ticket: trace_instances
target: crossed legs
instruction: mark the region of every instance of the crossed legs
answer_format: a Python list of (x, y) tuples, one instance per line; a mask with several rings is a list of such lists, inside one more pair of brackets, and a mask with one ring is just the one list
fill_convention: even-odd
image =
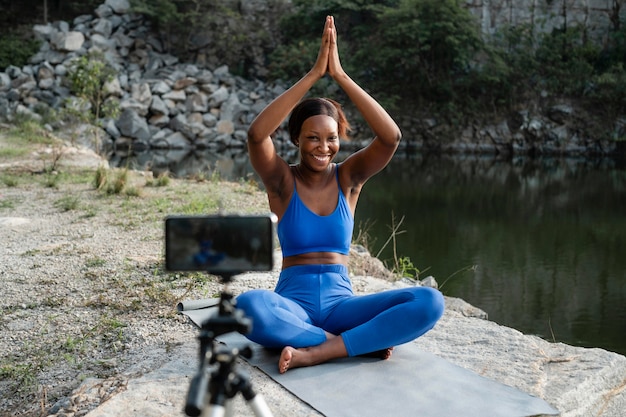
[(424, 287), (411, 287), (362, 296), (348, 295), (333, 303), (324, 316), (318, 316), (315, 322), (310, 317), (310, 311), (296, 302), (271, 291), (255, 290), (240, 295), (237, 300), (237, 306), (253, 319), (253, 332), (246, 337), (264, 346), (282, 348), (278, 366), (280, 373), (298, 367), (315, 365), (334, 359), (349, 356), (372, 354), (385, 359), (391, 356), (392, 347), (412, 340), (420, 336), (432, 328), (442, 315), (444, 307), (443, 297), (439, 291)]

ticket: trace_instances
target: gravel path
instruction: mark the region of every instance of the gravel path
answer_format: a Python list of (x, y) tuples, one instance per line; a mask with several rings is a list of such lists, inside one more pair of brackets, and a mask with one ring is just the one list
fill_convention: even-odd
[[(115, 183), (117, 175), (124, 178), (124, 187), (117, 191), (95, 189), (96, 170), (103, 162), (90, 152), (70, 147), (46, 146), (20, 160), (0, 161), (0, 285), (2, 289), (0, 325), (0, 415), (40, 416), (58, 412), (62, 415), (82, 415), (120, 390), (129, 379), (138, 377), (172, 359), (170, 353), (197, 337), (196, 330), (185, 317), (177, 314), (176, 305), (181, 300), (214, 297), (224, 288), (215, 278), (201, 273), (176, 274), (163, 271), (163, 217), (169, 213), (216, 212), (219, 206), (229, 212), (258, 213), (267, 212), (266, 196), (254, 184), (210, 181), (171, 180), (161, 184), (148, 173), (117, 171), (109, 181)], [(257, 274), (233, 283), (230, 290), (236, 294), (248, 288), (273, 288), (275, 274)], [(99, 395), (83, 402), (69, 394), (90, 377), (105, 380)], [(381, 267), (371, 259), (355, 267), (363, 269)], [(50, 173), (45, 170), (53, 164), (57, 168)]]
[[(182, 299), (215, 296), (223, 286), (212, 277), (197, 273), (177, 275), (163, 271), (162, 218), (178, 210), (210, 209), (219, 205), (242, 208), (248, 212), (264, 212), (266, 198), (251, 184), (170, 180), (167, 185), (155, 186), (150, 174), (129, 172), (123, 192), (113, 193), (94, 189), (95, 169), (101, 162), (97, 156), (71, 147), (55, 148), (45, 147), (19, 161), (0, 161), (0, 285), (2, 289), (0, 325), (0, 415), (40, 415), (90, 377), (108, 378), (123, 374), (128, 378), (153, 369), (168, 359), (168, 351), (196, 336), (195, 330), (184, 317), (177, 314), (175, 305)], [(57, 171), (52, 173), (37, 173), (48, 155), (63, 152)]]

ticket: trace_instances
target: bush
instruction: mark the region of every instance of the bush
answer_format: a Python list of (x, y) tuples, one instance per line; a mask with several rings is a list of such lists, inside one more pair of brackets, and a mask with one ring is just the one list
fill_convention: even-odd
[(412, 101), (423, 110), (430, 106), (436, 110), (455, 112), (455, 104), (463, 101), (458, 88), (463, 85), (460, 81), (471, 71), (474, 56), (483, 49), (479, 26), (467, 10), (456, 0), (403, 0), (394, 8), (386, 8), (378, 16), (378, 24), (372, 29), (362, 48), (355, 53), (355, 61), (368, 70), (361, 73), (368, 78), (368, 85), (387, 94), (395, 94)]
[[(115, 118), (117, 115), (117, 108), (106, 101), (104, 88), (106, 83), (112, 80), (115, 75), (115, 70), (107, 63), (102, 55), (92, 54), (82, 56), (73, 60), (68, 71), (67, 78), (70, 84), (71, 91), (79, 98), (85, 101), (92, 117), (87, 117), (87, 121), (97, 121), (102, 117), (111, 117)], [(84, 117), (83, 106), (78, 105), (77, 110), (78, 115)]]
[(545, 92), (553, 96), (566, 96), (589, 100), (592, 107), (603, 101), (607, 114), (617, 114), (625, 107), (626, 25), (616, 25), (606, 49), (589, 42), (583, 27), (564, 27), (547, 34), (537, 34), (537, 27), (530, 25), (503, 27), (485, 43), (478, 23), (461, 0), (390, 0), (386, 1), (314, 0), (294, 0), (294, 13), (281, 18), (281, 29), (290, 37), (270, 55), (272, 77), (294, 81), (308, 71), (316, 56), (324, 16), (330, 14), (335, 16), (339, 33), (339, 45), (343, 65), (350, 74), (383, 101), (399, 101), (413, 113), (416, 108), (451, 121), (469, 114), (490, 112), (503, 113), (536, 99)]
[(543, 81), (546, 89), (554, 93), (572, 96), (582, 96), (595, 72), (594, 66), (600, 55), (600, 47), (586, 41), (581, 27), (576, 27), (563, 30), (555, 30), (551, 33), (540, 37), (535, 59), (538, 61), (537, 74)]
[(33, 39), (24, 38), (14, 34), (9, 34), (4, 36), (0, 37), (0, 71), (4, 71), (7, 67), (12, 65), (21, 67), (28, 63), (29, 58), (37, 52), (39, 48), (39, 42)]
[(599, 112), (603, 112), (603, 115), (610, 119), (615, 119), (616, 117), (623, 116), (624, 109), (626, 109), (626, 70), (623, 63), (620, 62), (615, 64), (606, 71), (593, 77), (591, 83), (591, 87), (587, 95), (596, 106), (593, 107)]
[(278, 47), (272, 54), (270, 60), (269, 68), (271, 76), (276, 79), (297, 80), (309, 71), (314, 63), (320, 46), (319, 40), (301, 40), (297, 42)]

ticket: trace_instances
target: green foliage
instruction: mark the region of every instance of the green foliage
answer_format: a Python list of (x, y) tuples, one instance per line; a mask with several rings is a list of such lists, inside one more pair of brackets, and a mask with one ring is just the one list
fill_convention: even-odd
[(461, 101), (456, 92), (459, 76), (464, 76), (469, 71), (474, 55), (483, 47), (479, 28), (470, 14), (457, 0), (336, 1), (318, 0), (313, 2), (303, 1), (294, 1), (295, 13), (282, 19), (281, 28), (290, 34), (288, 44), (277, 49), (271, 57), (273, 76), (281, 78), (296, 79), (308, 70), (316, 56), (324, 15), (334, 14), (337, 26), (342, 65), (360, 82), (379, 94), (383, 98), (401, 97), (418, 104), (444, 108), (454, 101)]
[(96, 170), (94, 176), (93, 184), (94, 188), (98, 190), (102, 190), (106, 187), (109, 180), (108, 177), (108, 170), (102, 165), (100, 165)]
[(112, 80), (115, 75), (115, 71), (106, 61), (102, 54), (92, 53), (72, 60), (67, 75), (71, 90), (77, 97), (84, 101), (77, 103), (75, 107), (70, 106), (70, 112), (73, 108), (75, 114), (82, 118), (87, 117), (88, 121), (97, 121), (102, 117), (116, 117), (118, 109), (108, 101), (105, 101), (105, 87), (106, 83)]
[(141, 14), (149, 18), (152, 22), (163, 38), (165, 49), (169, 51), (176, 50), (179, 57), (186, 60), (187, 42), (194, 32), (199, 29), (200, 24), (197, 14), (191, 6), (195, 3), (194, 1), (158, 0), (131, 0), (130, 4), (133, 12)]
[(41, 125), (29, 118), (16, 117), (13, 121), (13, 125), (4, 138), (9, 146), (0, 147), (0, 160), (21, 157), (33, 151), (34, 146), (44, 144), (49, 145), (54, 142), (46, 135), (44, 130)]
[(280, 46), (272, 53), (269, 69), (273, 78), (291, 80), (297, 79), (308, 72), (311, 68), (316, 59), (319, 48), (319, 40), (299, 40), (301, 41)]
[[(626, 70), (623, 62), (618, 62), (611, 67), (606, 71), (593, 77), (591, 83), (593, 87), (588, 93), (588, 97), (597, 104), (596, 108), (604, 111), (604, 115), (611, 119), (619, 116), (626, 106)], [(621, 138), (612, 138), (616, 140)]]
[(106, 265), (106, 260), (99, 257), (96, 257), (89, 259), (85, 262), (85, 266), (89, 268), (101, 267), (105, 265)]
[(600, 52), (599, 47), (585, 40), (581, 27), (575, 27), (564, 30), (556, 30), (549, 34), (542, 36), (536, 52), (536, 59), (540, 64), (537, 69), (538, 74), (550, 91), (563, 94), (580, 96), (587, 89), (587, 84), (594, 74), (594, 64), (597, 60)]
[(159, 174), (156, 178), (147, 180), (146, 182), (146, 186), (163, 187), (164, 187), (170, 184), (171, 179), (168, 172), (164, 172), (166, 173)]
[(8, 357), (0, 362), (0, 378), (9, 384), (9, 390), (18, 393), (26, 394), (35, 392), (37, 387), (37, 374), (38, 370), (34, 365), (26, 363), (19, 363), (19, 361)]
[(128, 184), (128, 169), (119, 170), (110, 183), (106, 191), (110, 194), (118, 194), (122, 193)]
[(24, 143), (34, 145), (44, 144), (49, 145), (53, 144), (54, 142), (50, 137), (45, 129), (40, 124), (33, 120), (28, 118), (21, 118), (17, 117), (14, 122), (10, 131), (9, 135), (11, 142), (15, 141), (16, 143)]
[(333, 15), (337, 24), (338, 35), (342, 42), (352, 43), (359, 42), (363, 36), (369, 33), (368, 28), (377, 23), (377, 17), (387, 8), (396, 8), (400, 0), (293, 0), (293, 12), (281, 17), (280, 25), (283, 33), (289, 34), (287, 41), (303, 39), (314, 39), (318, 41), (318, 46), (321, 37), (325, 16)]
[[(623, 70), (626, 56), (625, 30), (614, 33), (609, 47), (602, 50), (600, 46), (588, 42), (581, 27), (571, 27), (566, 30), (555, 30), (550, 34), (534, 35), (531, 26), (514, 28), (504, 28), (500, 30), (490, 46), (493, 53), (490, 60), (482, 70), (482, 74), (490, 73), (495, 81), (485, 93), (495, 101), (499, 98), (504, 100), (510, 107), (516, 103), (531, 100), (540, 94), (546, 92), (552, 95), (576, 97), (587, 101), (588, 105), (594, 112), (613, 119), (626, 107), (626, 75)], [(501, 63), (503, 71), (493, 71), (493, 62)], [(484, 86), (489, 85), (480, 81), (478, 85)]]
[(21, 37), (13, 33), (8, 34), (0, 37), (0, 71), (2, 71), (11, 65), (21, 67), (28, 63), (29, 58), (37, 52), (39, 48), (39, 42), (33, 39)]
[(115, 170), (108, 170), (103, 166), (99, 166), (94, 175), (93, 184), (94, 188), (107, 194), (112, 195), (116, 195), (123, 194), (129, 197), (140, 197), (140, 190), (129, 182), (129, 171), (127, 168)]
[(179, 213), (188, 215), (192, 215), (205, 213), (209, 213), (213, 212), (219, 208), (218, 201), (212, 198), (208, 198), (204, 196), (195, 196), (191, 198), (178, 208)]
[(520, 25), (516, 26), (504, 26), (491, 38), (489, 43), (485, 45), (485, 56), (478, 69), (472, 73), (473, 79), (469, 81), (475, 94), (481, 94), (486, 107), (504, 105), (510, 107), (527, 99), (532, 99), (531, 95), (536, 89), (536, 74), (539, 64), (535, 55), (536, 43), (532, 25)]
[(294, 0), (292, 12), (282, 16), (280, 20), (280, 28), (285, 37), (284, 42), (276, 48), (270, 56), (270, 75), (274, 78), (288, 79), (292, 80), (297, 79), (310, 69), (317, 55), (325, 17), (329, 15), (333, 15), (337, 24), (340, 50), (350, 52), (342, 54), (343, 64), (346, 68), (352, 68), (352, 53), (359, 50), (361, 46), (367, 44), (372, 27), (377, 27), (377, 16), (388, 7), (396, 7), (399, 0), (384, 1), (360, 0)]
[[(623, 113), (623, 109), (626, 108), (626, 25), (622, 24), (617, 31), (612, 32), (609, 43), (598, 59), (596, 66), (597, 70), (592, 79), (589, 87), (586, 92), (587, 96), (590, 98), (596, 109), (603, 110), (605, 115), (611, 120)], [(619, 140), (624, 138), (613, 137), (614, 140)]]
[(146, 16), (156, 23), (159, 28), (164, 28), (181, 23), (183, 19), (183, 14), (178, 12), (176, 4), (171, 0), (133, 0), (130, 2), (133, 10), (135, 12)]
[(78, 209), (80, 202), (79, 198), (71, 195), (67, 195), (54, 202), (55, 207), (56, 207), (63, 211), (70, 211)]
[(606, 62), (606, 67), (610, 67), (619, 63), (626, 63), (626, 26), (625, 22), (621, 22), (617, 30), (611, 32), (608, 46), (607, 47), (606, 54), (601, 58), (603, 58), (602, 62)]
[(397, 9), (388, 9), (380, 17), (380, 24), (368, 43), (368, 47), (356, 55), (361, 62), (368, 62), (374, 70), (375, 84), (387, 91), (406, 96), (413, 96), (420, 99), (422, 106), (428, 103), (438, 108), (445, 108), (447, 104), (460, 101), (456, 89), (458, 80), (469, 72), (473, 57), (483, 47), (478, 26), (468, 11), (455, 0), (403, 0)]
[[(3, 197), (4, 198), (0, 198), (0, 209), (13, 209), (15, 206), (15, 202), (14, 200)], [(6, 185), (10, 187), (14, 186), (18, 186), (16, 182), (15, 185), (11, 185), (7, 184), (5, 178), (2, 178), (3, 182), (5, 182)]]
[(403, 277), (415, 279), (419, 279), (420, 270), (415, 266), (413, 264), (410, 258), (406, 256), (397, 258), (392, 270), (393, 273), (401, 277)]
[[(604, 48), (587, 40), (587, 35), (582, 27), (570, 26), (555, 29), (552, 33), (542, 34), (540, 28), (531, 24), (502, 27), (485, 42), (478, 23), (461, 0), (405, 0), (387, 1), (365, 0), (293, 0), (293, 12), (281, 18), (280, 27), (288, 37), (270, 56), (271, 77), (294, 81), (308, 71), (316, 56), (324, 16), (331, 14), (335, 16), (343, 65), (353, 77), (387, 103), (400, 100), (410, 108), (441, 116), (451, 122), (467, 115), (489, 112), (506, 112), (519, 104), (538, 99), (542, 95), (577, 97), (587, 101), (590, 107), (599, 107), (612, 118), (626, 107), (624, 69), (626, 65), (626, 24), (613, 24), (610, 39)], [(320, 88), (325, 89), (329, 85), (321, 83)]]
[[(7, 174), (4, 174), (0, 175), (0, 182), (2, 182), (5, 186), (11, 188), (11, 187), (15, 187), (19, 184), (18, 177), (15, 175)], [(12, 207), (12, 203), (8, 200), (4, 199), (0, 199), (0, 208), (2, 208), (6, 206), (3, 204), (11, 204), (7, 207)]]

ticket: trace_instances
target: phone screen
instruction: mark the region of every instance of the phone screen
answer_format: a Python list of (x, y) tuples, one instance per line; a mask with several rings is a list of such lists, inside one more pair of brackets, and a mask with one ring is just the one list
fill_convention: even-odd
[(218, 215), (196, 216), (168, 216), (165, 220), (165, 259), (166, 269), (172, 271), (204, 271), (218, 275), (232, 275), (249, 271), (268, 271), (273, 268), (274, 238), (276, 217), (273, 213), (266, 215)]

